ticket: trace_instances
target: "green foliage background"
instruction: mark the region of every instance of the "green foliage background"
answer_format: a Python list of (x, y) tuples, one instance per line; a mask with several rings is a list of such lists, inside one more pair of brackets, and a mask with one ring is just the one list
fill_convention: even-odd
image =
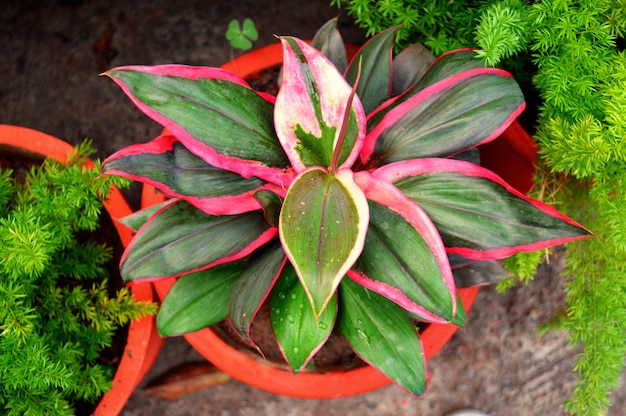
[(96, 402), (110, 387), (114, 368), (98, 363), (101, 350), (111, 345), (116, 330), (133, 319), (147, 313), (154, 313), (155, 304), (134, 302), (127, 287), (110, 296), (105, 265), (112, 255), (111, 247), (91, 242), (79, 242), (78, 233), (97, 230), (102, 209), (102, 199), (106, 197), (113, 183), (122, 184), (119, 179), (99, 176), (99, 169), (89, 169), (83, 165), (93, 152), (86, 141), (68, 161), (67, 166), (51, 160), (29, 170), (25, 178), (15, 179), (11, 170), (0, 171), (0, 392), (0, 413), (8, 415), (72, 415), (77, 402)]

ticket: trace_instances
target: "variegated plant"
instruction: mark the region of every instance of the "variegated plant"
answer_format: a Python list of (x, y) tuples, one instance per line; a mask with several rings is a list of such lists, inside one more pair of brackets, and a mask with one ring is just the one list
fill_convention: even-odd
[(221, 69), (175, 65), (122, 67), (107, 72), (139, 108), (170, 132), (148, 143), (131, 145), (105, 160), (104, 171), (152, 184), (171, 199), (135, 215), (126, 222), (141, 228), (122, 259), (121, 272), (127, 282), (179, 277), (160, 309), (157, 325), (162, 336), (196, 331), (226, 318), (248, 343), (251, 323), (263, 302), (270, 301), (272, 327), (287, 362), (296, 373), (304, 368), (336, 327), (358, 355), (409, 391), (420, 395), (425, 387), (425, 366), (415, 321), (463, 323), (464, 311), (458, 300), (449, 257), (456, 254), (471, 260), (501, 259), (517, 252), (539, 249), (588, 236), (586, 229), (547, 206), (519, 193), (493, 173), (471, 162), (450, 158), (498, 137), (523, 109), (524, 101), (520, 89), (507, 71), (483, 67), (470, 50), (455, 51), (433, 60), (417, 45), (392, 58), (393, 28), (374, 37), (347, 63), (343, 44), (331, 21), (316, 37), (313, 46), (294, 37), (281, 37), (284, 59), (281, 85), (277, 98), (252, 90), (244, 80)]

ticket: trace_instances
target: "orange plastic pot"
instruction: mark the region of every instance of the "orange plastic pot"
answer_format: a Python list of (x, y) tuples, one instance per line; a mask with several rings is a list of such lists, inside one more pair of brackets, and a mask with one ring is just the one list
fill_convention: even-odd
[[(215, 332), (208, 328), (185, 335), (186, 340), (205, 358), (234, 378), (252, 386), (277, 394), (303, 398), (329, 398), (350, 396), (374, 390), (392, 383), (387, 377), (374, 368), (369, 366), (349, 371), (335, 371), (322, 374), (304, 371), (296, 375), (247, 352), (243, 352), (223, 341)], [(480, 149), (483, 164), (497, 173), (522, 192), (527, 192), (532, 184), (536, 151), (534, 143), (528, 134), (516, 122), (486, 149)], [(273, 44), (244, 54), (221, 67), (226, 70), (234, 73), (245, 79), (253, 79), (261, 70), (281, 64), (282, 60), (282, 50), (280, 44)], [(450, 339), (459, 328), (450, 324), (431, 324), (421, 334), (426, 360), (431, 359)], [(146, 207), (163, 201), (163, 195), (158, 193), (150, 186), (144, 186), (142, 205)], [(457, 290), (467, 311), (471, 308), (479, 289), (478, 287)], [(164, 298), (174, 283), (174, 279), (167, 279), (154, 283), (160, 299)], [(357, 47), (348, 44), (348, 54), (354, 54)]]
[[(94, 415), (103, 416), (118, 415), (124, 407), (133, 391), (155, 362), (163, 342), (156, 329), (156, 324), (154, 316), (148, 316), (131, 322), (129, 329), (126, 346), (114, 377), (111, 390), (104, 395), (95, 410)], [(0, 125), (0, 150), (7, 149), (36, 157), (50, 157), (63, 162), (74, 149), (70, 144), (47, 134), (27, 128), (9, 125)], [(109, 215), (112, 219), (122, 243), (126, 248), (133, 236), (133, 231), (119, 223), (117, 219), (131, 214), (131, 210), (122, 194), (118, 189), (114, 188), (104, 206)], [(152, 285), (148, 284), (133, 285), (131, 289), (135, 300), (156, 301)]]

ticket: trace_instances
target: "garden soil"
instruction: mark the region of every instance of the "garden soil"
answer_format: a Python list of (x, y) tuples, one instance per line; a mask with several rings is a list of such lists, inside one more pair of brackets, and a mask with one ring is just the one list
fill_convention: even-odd
[[(1, 0), (0, 10), (0, 123), (20, 125), (43, 131), (75, 144), (87, 137), (92, 138), (100, 159), (132, 143), (147, 141), (160, 133), (161, 128), (138, 111), (111, 80), (98, 75), (112, 67), (124, 65), (177, 63), (219, 66), (235, 55), (223, 36), (231, 19), (253, 18), (261, 35), (255, 46), (276, 42), (275, 34), (311, 38), (319, 25), (340, 14), (340, 27), (348, 42), (361, 43), (365, 37), (344, 14), (329, 5), (329, 0), (288, 1), (262, 0), (248, 1), (118, 0)], [(414, 397), (394, 385), (356, 397), (325, 400), (307, 400), (278, 396), (245, 385), (235, 380), (188, 394), (176, 400), (167, 400), (148, 394), (140, 387), (177, 365), (203, 360), (182, 338), (168, 338), (155, 366), (122, 412), (123, 416), (231, 416), (287, 415), (310, 416), (325, 415), (394, 416), (407, 415), (442, 416), (452, 411), (468, 407), (480, 409), (494, 416), (558, 416), (564, 414), (562, 405), (576, 384), (576, 375), (572, 370), (579, 348), (569, 345), (567, 334), (553, 331), (539, 336), (538, 328), (564, 306), (562, 253), (558, 253), (539, 269), (536, 280), (527, 286), (519, 285), (501, 295), (492, 288), (481, 289), (466, 324), (428, 365), (430, 376), (428, 392), (422, 397)], [(626, 415), (626, 390), (621, 385), (612, 395), (614, 405), (608, 414), (612, 416)], [(125, 194), (137, 208), (140, 187), (134, 186)]]

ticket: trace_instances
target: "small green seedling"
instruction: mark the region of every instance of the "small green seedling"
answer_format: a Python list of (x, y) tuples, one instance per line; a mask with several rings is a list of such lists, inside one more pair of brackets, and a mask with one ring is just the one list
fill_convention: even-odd
[(238, 20), (234, 19), (230, 22), (226, 34), (226, 38), (230, 43), (233, 48), (246, 51), (252, 48), (252, 42), (258, 40), (258, 32), (252, 20), (248, 18), (246, 18), (241, 26)]

